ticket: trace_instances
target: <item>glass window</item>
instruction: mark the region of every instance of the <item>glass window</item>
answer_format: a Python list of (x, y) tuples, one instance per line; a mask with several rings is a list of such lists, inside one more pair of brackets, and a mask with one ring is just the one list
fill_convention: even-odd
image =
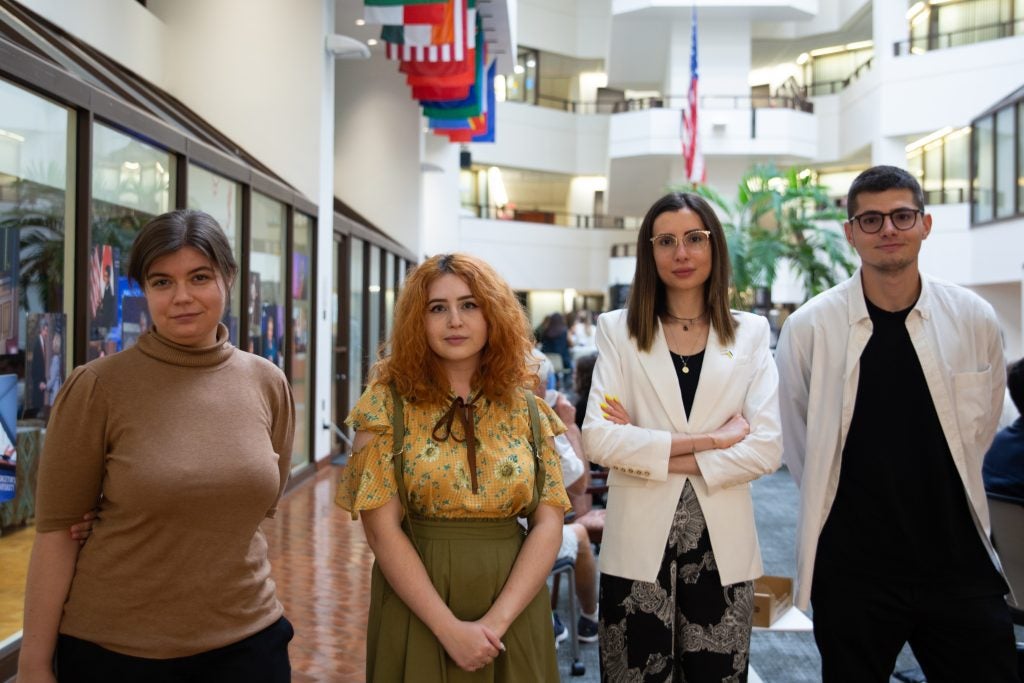
[(362, 363), (364, 354), (362, 337), (364, 284), (363, 279), (363, 261), (364, 241), (352, 237), (350, 256), (350, 291), (349, 322), (350, 326), (349, 361), (349, 406), (354, 406), (363, 391), (363, 380)]
[(29, 473), (34, 471), (42, 444), (44, 420), (70, 365), (69, 353), (73, 289), (70, 285), (73, 265), (72, 240), (65, 241), (65, 230), (74, 225), (69, 193), (72, 189), (68, 166), (73, 112), (4, 81), (0, 80), (0, 226), (3, 235), (0, 246), (0, 409), (0, 524), (5, 528), (2, 537), (4, 579), (0, 583), (0, 642), (22, 628), (22, 606), (32, 532), (26, 526), (34, 516), (33, 493), (29, 485)]
[(89, 256), (89, 297), (87, 309), (88, 346), (87, 359), (92, 359), (113, 353), (134, 342), (140, 331), (149, 325), (148, 312), (140, 284), (128, 281), (127, 272), (131, 246), (137, 233), (147, 221), (170, 209), (174, 158), (169, 153), (96, 122), (93, 127), (93, 150)]
[(1014, 107), (1010, 106), (999, 111), (996, 115), (995, 147), (996, 161), (995, 191), (996, 203), (996, 217), (1004, 217), (1012, 215), (1015, 211), (1015, 200), (1017, 181), (1015, 169), (1016, 155), (1016, 150), (1014, 130), (1015, 122), (1015, 114)]
[(972, 217), (974, 222), (985, 222), (991, 220), (993, 216), (993, 117), (986, 117), (975, 121), (973, 135), (974, 158), (973, 197)]
[[(224, 230), (230, 242), (236, 261), (240, 263), (241, 255), (240, 235), (241, 191), (239, 184), (191, 163), (188, 170), (188, 208), (204, 211), (212, 216)], [(232, 287), (229, 301), (224, 313), (223, 321), (229, 330), (231, 342), (237, 346), (239, 342), (239, 328), (242, 287), (236, 282)]]
[[(342, 357), (342, 347), (347, 346), (345, 339), (340, 336), (344, 330), (339, 326), (339, 308), (343, 290), (342, 274), (346, 271), (340, 257), (344, 252), (343, 238), (335, 236), (332, 253), (333, 275), (332, 280), (331, 299), (329, 304), (332, 346), (332, 351), (330, 355), (331, 377), (330, 397), (332, 422), (341, 429), (345, 418), (345, 398), (348, 394), (344, 370), (338, 365)], [(343, 452), (342, 442), (332, 429), (331, 438), (331, 452)], [(347, 391), (343, 394), (338, 392)]]
[(387, 252), (385, 256), (386, 262), (384, 289), (385, 293), (385, 326), (384, 335), (385, 341), (389, 338), (393, 324), (393, 316), (395, 299), (396, 255)]
[(924, 181), (924, 157), (922, 148), (917, 148), (907, 154), (906, 160), (908, 172), (913, 175), (923, 187)]
[(937, 204), (942, 202), (943, 168), (943, 144), (941, 140), (929, 144), (924, 150), (924, 180), (922, 188), (924, 192), (926, 204)]
[(253, 191), (252, 196), (249, 290), (249, 351), (260, 355), (283, 368), (288, 345), (284, 337), (284, 298), (286, 218), (285, 207), (282, 203)]
[(310, 407), (312, 403), (312, 379), (309, 374), (311, 305), (312, 298), (311, 287), (312, 241), (314, 221), (310, 216), (295, 212), (293, 226), (292, 273), (292, 324), (293, 328), (291, 378), (296, 411), (293, 457), (293, 467), (309, 463), (310, 449), (308, 430)]
[(381, 331), (382, 327), (381, 310), (382, 293), (381, 288), (381, 249), (374, 245), (370, 245), (369, 282), (368, 286), (369, 312), (369, 347), (366, 351), (369, 359), (368, 365), (372, 367), (376, 360), (381, 341)]
[(969, 137), (967, 128), (953, 133), (945, 138), (943, 149), (945, 170), (944, 192), (945, 196), (945, 203), (963, 203), (967, 201), (969, 151), (968, 146)]
[[(1017, 213), (1024, 213), (1024, 102), (1019, 102), (1017, 106), (1018, 131), (1017, 144), (1017, 168), (1020, 170), (1017, 178)], [(1024, 12), (1024, 6), (1021, 11)]]
[(513, 74), (505, 76), (505, 100), (510, 101), (523, 102), (531, 104), (537, 104), (537, 74), (539, 58), (539, 52), (533, 49), (518, 47), (517, 59)]

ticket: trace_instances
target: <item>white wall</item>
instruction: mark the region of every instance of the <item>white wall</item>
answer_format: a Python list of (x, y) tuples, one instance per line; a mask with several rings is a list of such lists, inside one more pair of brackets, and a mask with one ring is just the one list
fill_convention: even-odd
[[(166, 26), (164, 62), (165, 87), (242, 147), (315, 202), (319, 194), (319, 159), (322, 149), (320, 137), (321, 99), (325, 27), (322, 0), (296, 0), (286, 5), (275, 0), (205, 0), (199, 3), (176, 0), (150, 0), (149, 8)], [(139, 37), (121, 35), (119, 41), (137, 44)]]
[(572, 175), (601, 175), (606, 172), (608, 141), (608, 115), (598, 114), (579, 115), (559, 110), (512, 102), (500, 102), (497, 106), (497, 122), (496, 141), (492, 144), (473, 144), (471, 148), (474, 163), (535, 170)]
[(578, 58), (597, 58), (602, 59), (606, 58), (610, 28), (610, 0), (518, 0), (518, 39), (519, 45)]
[(134, 0), (90, 0), (86, 2), (68, 2), (64, 0), (19, 0), (20, 4), (35, 12), (104, 53), (116, 61), (130, 68), (141, 76), (160, 85), (164, 85), (164, 52), (165, 28), (158, 17)]
[(387, 60), (376, 47), (372, 59), (365, 61), (340, 61), (336, 66), (336, 95), (334, 156), (335, 160), (335, 194), (391, 237), (417, 254), (421, 253), (421, 134), (422, 122), (419, 108), (395, 63)]
[(636, 242), (636, 230), (593, 229), (585, 230), (513, 221), (504, 221), (463, 218), (460, 222), (460, 250), (482, 257), (496, 268), (515, 290), (552, 290), (575, 289), (582, 291), (606, 291), (609, 283), (609, 263), (612, 244)]

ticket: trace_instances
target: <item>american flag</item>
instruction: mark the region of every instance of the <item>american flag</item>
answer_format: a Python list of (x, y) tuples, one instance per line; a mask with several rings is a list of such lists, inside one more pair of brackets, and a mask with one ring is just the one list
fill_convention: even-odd
[(692, 9), (691, 52), (690, 66), (691, 74), (687, 104), (682, 113), (682, 150), (685, 162), (686, 172), (686, 180), (693, 183), (706, 181), (706, 169), (698, 138), (698, 71), (697, 48), (697, 11), (695, 5)]

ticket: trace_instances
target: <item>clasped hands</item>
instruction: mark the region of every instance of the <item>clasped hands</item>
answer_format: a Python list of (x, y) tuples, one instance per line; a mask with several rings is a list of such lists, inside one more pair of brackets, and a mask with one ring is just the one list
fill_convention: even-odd
[(455, 619), (437, 637), (452, 660), (462, 669), (472, 672), (483, 668), (492, 662), (502, 652), (506, 649), (495, 629), (485, 624), (484, 620), (474, 621), (463, 621)]

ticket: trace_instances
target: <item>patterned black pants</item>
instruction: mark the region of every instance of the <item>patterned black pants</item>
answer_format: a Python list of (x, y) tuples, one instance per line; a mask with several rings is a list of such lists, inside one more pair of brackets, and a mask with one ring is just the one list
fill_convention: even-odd
[(702, 511), (691, 485), (687, 480), (676, 511), (662, 564), (655, 584), (602, 574), (600, 582), (600, 637), (601, 677), (603, 682), (727, 683), (746, 683), (753, 605), (752, 581), (722, 586)]

